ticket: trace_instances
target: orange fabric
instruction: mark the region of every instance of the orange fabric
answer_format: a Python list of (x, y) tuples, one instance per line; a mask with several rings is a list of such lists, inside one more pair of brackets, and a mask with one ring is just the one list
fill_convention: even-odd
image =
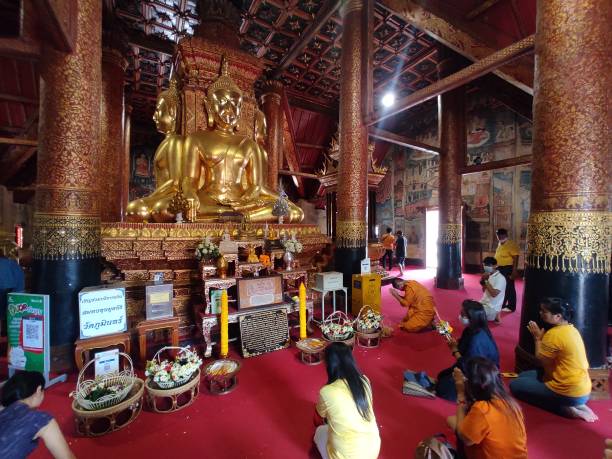
[(383, 247), (387, 250), (393, 250), (395, 241), (395, 238), (392, 234), (388, 233), (383, 236), (381, 240)]
[(435, 313), (435, 304), (432, 296), (428, 290), (416, 281), (409, 280), (404, 283), (404, 297), (400, 299), (400, 304), (408, 309), (407, 313), (399, 326), (409, 332), (416, 332), (431, 326)]
[(458, 427), (459, 434), (468, 442), (474, 444), (466, 447), (466, 455), (468, 459), (527, 459), (527, 441), (526, 432), (523, 420), (515, 416), (504, 402), (498, 399), (494, 399), (490, 402), (484, 401), (478, 401), (473, 404), (466, 416)]

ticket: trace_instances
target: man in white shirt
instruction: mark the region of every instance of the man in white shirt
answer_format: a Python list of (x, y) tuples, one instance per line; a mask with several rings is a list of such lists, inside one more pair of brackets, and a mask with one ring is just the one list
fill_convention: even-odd
[(480, 301), (484, 308), (489, 321), (494, 321), (498, 324), (501, 324), (500, 313), (503, 305), (506, 285), (506, 280), (502, 273), (498, 271), (497, 260), (493, 257), (486, 257), (483, 261), (484, 274), (482, 276), (480, 282), (483, 288), (483, 295)]

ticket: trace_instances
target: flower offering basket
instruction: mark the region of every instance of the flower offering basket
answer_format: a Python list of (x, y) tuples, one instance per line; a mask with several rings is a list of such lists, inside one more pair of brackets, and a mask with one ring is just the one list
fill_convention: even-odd
[(360, 310), (355, 321), (356, 325), (356, 339), (358, 347), (369, 348), (376, 348), (380, 345), (382, 330), (382, 324), (383, 316), (368, 305), (364, 305)]
[[(147, 381), (147, 387), (156, 385), (163, 390), (173, 389), (183, 385), (192, 380), (194, 376), (199, 375), (198, 370), (202, 362), (196, 352), (186, 347), (167, 346), (160, 349), (154, 356), (152, 361), (147, 362), (145, 374), (148, 376)], [(166, 360), (161, 360), (162, 353), (171, 350), (178, 351), (173, 362)]]
[(219, 359), (208, 364), (203, 370), (205, 381), (209, 390), (212, 394), (219, 395), (227, 394), (233, 391), (238, 386), (237, 374), (240, 368), (240, 362), (232, 359)]
[(344, 312), (338, 310), (331, 314), (322, 322), (320, 327), (324, 338), (325, 339), (330, 342), (342, 342), (352, 348), (354, 345), (354, 336), (355, 332), (353, 327), (353, 323)]
[[(95, 362), (95, 359), (90, 360), (82, 369), (79, 374), (77, 382), (76, 390), (70, 394), (75, 400), (78, 406), (83, 409), (89, 411), (106, 409), (122, 402), (130, 392), (134, 384), (137, 379), (134, 372), (133, 362), (129, 355), (125, 353), (119, 353), (120, 358), (126, 359), (127, 364), (122, 371), (110, 373), (92, 380), (85, 379), (86, 371), (91, 364)], [(92, 398), (96, 392), (102, 395)]]

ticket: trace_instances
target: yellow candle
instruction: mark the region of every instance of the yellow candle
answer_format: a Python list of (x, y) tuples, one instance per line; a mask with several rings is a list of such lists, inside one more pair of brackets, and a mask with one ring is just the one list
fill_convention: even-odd
[(306, 289), (303, 283), (301, 283), (299, 289), (299, 311), (300, 333), (300, 339), (304, 339), (307, 337), (306, 324)]
[(220, 354), (222, 358), (227, 357), (228, 353), (228, 299), (227, 290), (223, 290), (221, 296), (221, 302), (220, 325)]

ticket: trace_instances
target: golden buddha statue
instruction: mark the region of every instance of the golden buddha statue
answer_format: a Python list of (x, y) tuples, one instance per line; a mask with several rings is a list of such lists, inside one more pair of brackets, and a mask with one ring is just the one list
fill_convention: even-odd
[[(221, 74), (208, 88), (205, 105), (211, 130), (196, 131), (185, 138), (185, 162), (183, 184), (183, 190), (187, 199), (197, 194), (198, 220), (216, 219), (224, 214), (242, 214), (248, 222), (276, 221), (276, 217), (272, 215), (273, 204), (279, 196), (265, 186), (264, 175), (267, 171), (267, 154), (260, 144), (252, 139), (235, 132), (240, 115), (243, 99), (242, 92), (230, 77), (228, 71), (228, 62), (223, 58)], [(287, 218), (289, 222), (300, 222), (303, 218), (303, 211), (293, 203), (289, 203), (289, 214)], [(261, 138), (261, 131), (257, 134)]]
[(182, 176), (184, 153), (183, 147), (184, 141), (183, 136), (177, 134), (177, 117), (179, 105), (179, 96), (176, 79), (172, 79), (168, 90), (161, 92), (158, 97), (153, 119), (159, 132), (166, 135), (156, 150), (153, 162), (156, 187), (155, 191), (148, 196), (128, 203), (126, 213), (129, 221), (148, 221), (152, 219), (157, 222), (174, 222), (174, 215), (168, 211), (169, 205), (179, 189)]

